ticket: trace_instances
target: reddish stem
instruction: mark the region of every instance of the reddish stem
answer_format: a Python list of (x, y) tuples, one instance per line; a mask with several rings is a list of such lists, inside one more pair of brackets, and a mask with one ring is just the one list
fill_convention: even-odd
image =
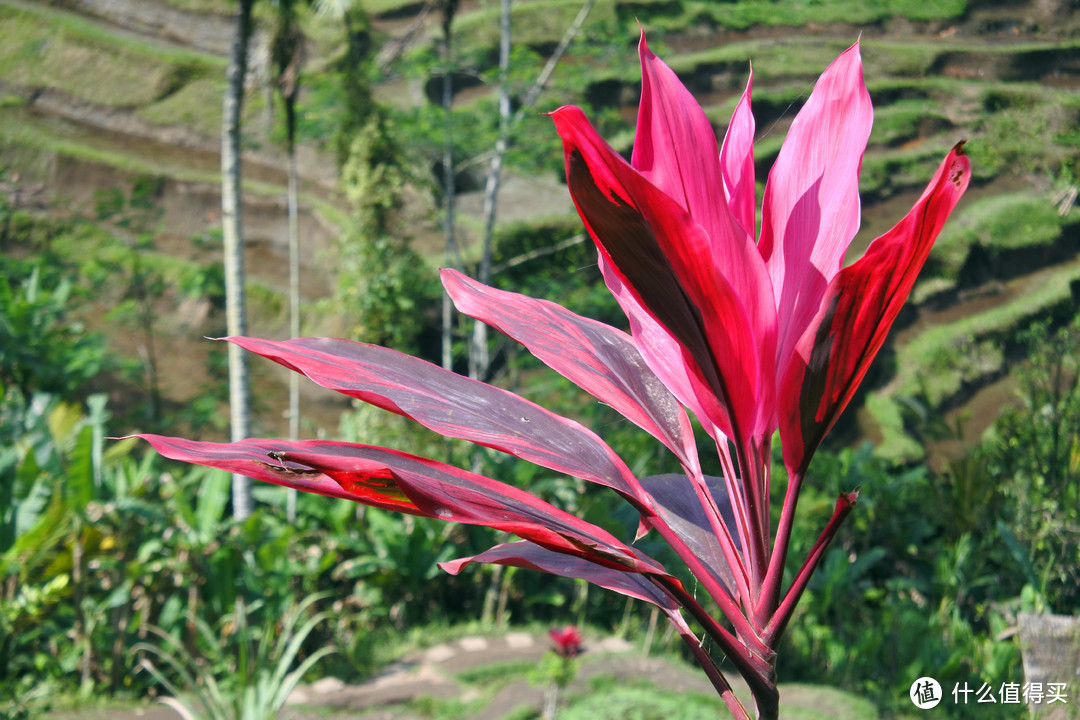
[[(776, 689), (774, 661), (775, 653), (772, 649), (762, 645), (756, 636), (741, 640), (733, 635), (713, 618), (686, 590), (678, 581), (668, 577), (653, 575), (649, 577), (695, 619), (730, 660), (746, 681), (759, 707), (778, 707), (778, 694)], [(760, 651), (752, 649), (745, 644), (750, 641), (761, 647)]]
[(714, 660), (704, 649), (696, 636), (684, 628), (676, 625), (681, 636), (714, 686), (733, 717), (737, 720), (752, 720), (750, 715), (734, 693), (726, 678), (717, 666)]
[(803, 475), (799, 473), (790, 476), (777, 529), (773, 551), (763, 585), (754, 609), (755, 619), (760, 628), (767, 625), (774, 614), (779, 603), (780, 589), (794, 522), (795, 513), (799, 497)]
[(775, 646), (787, 625), (809, 580), (843, 521), (851, 511), (858, 498), (858, 489), (841, 495), (838, 499), (831, 519), (815, 543), (787, 592), (763, 632), (763, 640), (771, 646)]

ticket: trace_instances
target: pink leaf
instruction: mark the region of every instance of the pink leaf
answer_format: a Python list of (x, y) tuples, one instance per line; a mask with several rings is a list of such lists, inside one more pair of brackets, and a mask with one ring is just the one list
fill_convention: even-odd
[(720, 153), (724, 195), (732, 215), (749, 238), (755, 236), (756, 191), (753, 146), (755, 123), (750, 104), (752, 77), (752, 72), (729, 125)]
[(820, 77), (810, 97), (793, 122), (768, 179), (764, 198), (759, 248), (772, 276), (779, 326), (777, 378), (781, 378), (796, 344), (820, 307), (827, 286), (842, 264), (843, 256), (860, 225), (859, 170), (872, 122), (872, 107), (863, 80), (858, 43), (835, 60)]
[(729, 231), (727, 209), (718, 201), (717, 190), (723, 186), (715, 131), (700, 106), (671, 69), (648, 49), (643, 31), (638, 42), (642, 79), (641, 96), (631, 165), (654, 186), (672, 199), (702, 226), (709, 237), (719, 238)]
[(492, 326), (521, 343), (537, 358), (663, 442), (687, 467), (698, 468), (698, 462), (690, 423), (683, 408), (644, 361), (631, 339), (619, 330), (593, 320), (581, 317), (554, 303), (488, 287), (452, 270), (443, 270), (443, 283), (460, 311)]
[(799, 342), (782, 386), (781, 430), (785, 462), (791, 472), (802, 474), (812, 454), (849, 402), (907, 298), (941, 228), (970, 181), (970, 164), (959, 144), (948, 154), (924, 193), (906, 217), (884, 235), (874, 241), (860, 260), (844, 269), (829, 284), (819, 312)]
[(228, 340), (301, 373), (323, 386), (412, 419), (445, 436), (460, 438), (511, 454), (546, 468), (608, 486), (633, 499), (642, 497), (635, 477), (616, 454), (594, 432), (510, 392), (461, 376), (425, 361), (382, 347), (333, 338), (308, 338), (281, 342), (239, 337)]

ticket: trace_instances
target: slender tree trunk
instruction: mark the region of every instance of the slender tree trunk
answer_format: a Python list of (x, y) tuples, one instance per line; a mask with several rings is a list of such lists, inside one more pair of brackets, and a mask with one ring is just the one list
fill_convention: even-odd
[(546, 85), (562, 56), (583, 25), (595, 4), (597, 0), (585, 0), (577, 16), (566, 31), (538, 77), (523, 97), (520, 105), (513, 118), (514, 125), (523, 118), (526, 111), (530, 108)]
[[(499, 131), (485, 187), (484, 206), (484, 229), (482, 253), (477, 279), (484, 284), (489, 284), (492, 273), (492, 253), (497, 204), (504, 158), (509, 146), (510, 134), (513, 128), (524, 116), (525, 111), (534, 103), (550, 78), (563, 54), (586, 20), (597, 0), (586, 0), (538, 77), (527, 91), (517, 112), (511, 115), (511, 102), (508, 79), (512, 37), (512, 25), (511, 18), (512, 0), (500, 0), (500, 38)], [(482, 380), (487, 379), (490, 362), (487, 338), (487, 325), (478, 321), (474, 324), (469, 346), (469, 377)]]
[[(239, 0), (235, 23), (235, 37), (227, 73), (227, 87), (224, 95), (221, 162), (222, 166), (222, 211), (227, 324), (229, 336), (246, 335), (246, 316), (244, 290), (244, 253), (241, 208), (241, 170), (240, 131), (253, 0)], [(250, 435), (250, 395), (247, 356), (239, 346), (228, 344), (231, 438), (236, 442)], [(233, 516), (237, 519), (244, 519), (252, 513), (251, 479), (234, 473), (232, 481)]]
[[(503, 160), (509, 144), (511, 113), (508, 75), (511, 45), (511, 16), (512, 0), (500, 0), (499, 109), (499, 129), (495, 151), (485, 186), (484, 207), (485, 222), (482, 253), (477, 279), (484, 284), (490, 283), (493, 241), (496, 213), (496, 203), (500, 185)], [(488, 344), (487, 324), (475, 320), (469, 350), (469, 374), (473, 379), (486, 380), (490, 363)]]
[[(290, 320), (290, 334), (292, 338), (299, 338), (301, 331), (300, 302), (300, 253), (298, 184), (299, 183), (295, 142), (295, 106), (296, 94), (293, 94), (285, 98), (288, 142), (288, 233), (290, 276), (289, 294)], [(298, 441), (300, 432), (300, 404), (299, 373), (290, 373), (289, 396), (289, 427), (290, 439)], [(297, 489), (289, 488), (287, 492), (286, 517), (290, 523), (296, 521)]]
[[(460, 267), (460, 255), (457, 248), (454, 226), (455, 214), (455, 193), (452, 110), (453, 96), (452, 55), (452, 26), (457, 0), (442, 0), (443, 58), (442, 108), (444, 113), (443, 181), (445, 242), (445, 262), (447, 267), (456, 268)], [(442, 365), (445, 369), (452, 370), (453, 363), (452, 348), (453, 310), (452, 301), (444, 290), (442, 306)]]
[[(299, 25), (293, 0), (278, 0), (276, 21), (269, 47), (269, 64), (272, 68), (273, 80), (281, 96), (285, 119), (287, 164), (287, 201), (289, 268), (289, 320), (290, 336), (295, 339), (301, 335), (300, 295), (299, 180), (296, 151), (296, 111), (301, 72), (304, 61), (304, 37)], [(292, 440), (300, 439), (300, 397), (299, 374), (291, 373), (289, 377), (289, 435)], [(286, 490), (286, 518), (290, 523), (296, 520), (297, 491), (291, 488)]]

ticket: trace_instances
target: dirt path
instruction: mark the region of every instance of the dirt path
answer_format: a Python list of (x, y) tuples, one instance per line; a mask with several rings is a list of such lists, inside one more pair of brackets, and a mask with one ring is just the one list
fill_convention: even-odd
[[(518, 631), (499, 636), (470, 635), (409, 654), (360, 685), (347, 685), (332, 677), (295, 689), (280, 720), (421, 720), (435, 717), (468, 720), (500, 720), (529, 708), (539, 714), (543, 706), (546, 688), (529, 682), (528, 673), (551, 647), (548, 637)], [(610, 688), (649, 684), (668, 693), (711, 696), (714, 690), (699, 670), (667, 657), (644, 657), (641, 648), (617, 637), (587, 638), (576, 677), (563, 696), (571, 701), (597, 691), (598, 683)], [(831, 717), (855, 720), (876, 720), (877, 715), (868, 702), (831, 688), (799, 685), (781, 686), (782, 699), (791, 717)], [(124, 708), (102, 708), (45, 714), (53, 720), (178, 720), (179, 713), (159, 704)], [(744, 704), (751, 702), (746, 686), (733, 676), (728, 676)]]

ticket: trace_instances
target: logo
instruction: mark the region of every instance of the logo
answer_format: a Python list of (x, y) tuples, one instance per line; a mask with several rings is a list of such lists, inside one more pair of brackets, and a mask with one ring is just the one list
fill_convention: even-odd
[(936, 706), (942, 701), (942, 690), (940, 685), (933, 677), (920, 677), (912, 683), (909, 691), (909, 695), (914, 705), (920, 709), (926, 710)]

